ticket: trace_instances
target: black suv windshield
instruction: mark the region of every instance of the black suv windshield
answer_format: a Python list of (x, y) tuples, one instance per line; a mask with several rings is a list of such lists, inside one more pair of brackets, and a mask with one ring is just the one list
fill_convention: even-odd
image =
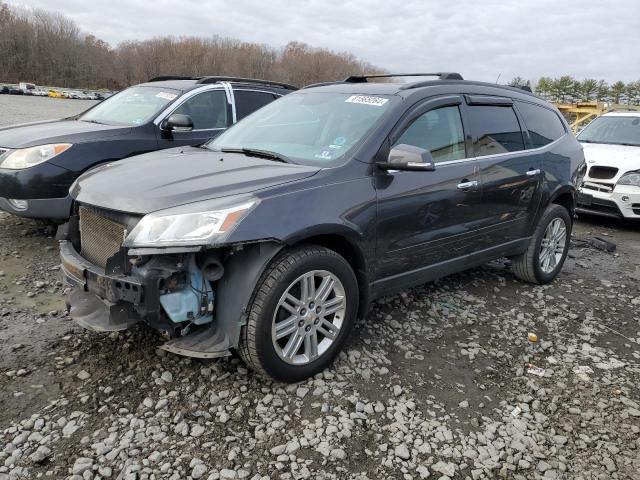
[(135, 86), (127, 89), (105, 100), (81, 116), (78, 120), (113, 125), (129, 125), (133, 126), (144, 124), (161, 112), (165, 107), (179, 96), (180, 91), (166, 88)]
[(578, 141), (589, 143), (618, 144), (623, 145), (640, 146), (640, 116), (602, 116), (596, 119), (587, 126), (577, 137)]
[(373, 127), (393, 102), (393, 98), (389, 96), (314, 92), (300, 92), (288, 95), (266, 106), (247, 117), (233, 127), (210, 142), (207, 147), (215, 151), (244, 149), (271, 153), (304, 165), (331, 166), (341, 163), (348, 153), (354, 149)]

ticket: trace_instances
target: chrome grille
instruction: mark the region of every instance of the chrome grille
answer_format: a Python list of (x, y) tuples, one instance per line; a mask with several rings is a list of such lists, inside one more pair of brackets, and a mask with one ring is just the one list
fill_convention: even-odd
[(126, 229), (124, 225), (104, 217), (97, 213), (85, 207), (80, 207), (79, 212), (79, 224), (81, 244), (81, 255), (90, 262), (105, 269), (107, 260), (118, 252), (124, 240)]

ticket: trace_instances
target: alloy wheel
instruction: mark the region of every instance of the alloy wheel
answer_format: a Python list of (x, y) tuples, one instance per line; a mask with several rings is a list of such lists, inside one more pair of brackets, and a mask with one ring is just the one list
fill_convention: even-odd
[(548, 225), (541, 243), (539, 257), (539, 262), (541, 270), (547, 274), (553, 272), (561, 260), (566, 246), (567, 238), (567, 231), (565, 223), (561, 218), (555, 218)]
[(344, 287), (337, 276), (326, 270), (313, 270), (302, 275), (289, 285), (279, 300), (274, 313), (272, 324), (272, 339), (275, 350), (280, 358), (287, 363), (295, 365), (305, 365), (322, 356), (336, 340), (342, 327), (346, 310), (346, 300)]

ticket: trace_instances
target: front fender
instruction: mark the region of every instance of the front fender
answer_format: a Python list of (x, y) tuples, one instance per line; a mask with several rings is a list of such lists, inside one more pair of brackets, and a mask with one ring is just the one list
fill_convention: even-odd
[(326, 235), (338, 236), (346, 238), (356, 243), (362, 241), (364, 238), (364, 233), (356, 226), (348, 226), (344, 224), (338, 224), (326, 223), (324, 224), (314, 225), (292, 233), (281, 240), (288, 245), (293, 245), (301, 242), (307, 239), (314, 237)]

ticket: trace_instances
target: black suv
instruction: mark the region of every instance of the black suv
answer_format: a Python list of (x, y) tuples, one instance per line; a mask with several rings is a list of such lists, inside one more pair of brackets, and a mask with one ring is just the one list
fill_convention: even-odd
[(357, 317), (363, 318), (372, 299), (501, 257), (511, 257), (516, 277), (542, 285), (556, 278), (567, 256), (576, 192), (584, 166), (583, 151), (554, 106), (524, 90), (462, 80), (458, 74), (438, 74), (438, 79), (411, 83), (373, 83), (368, 76), (302, 89), (264, 107), (200, 148), (182, 148), (152, 153), (100, 167), (81, 177), (71, 189), (76, 203), (73, 217), (59, 231), (63, 271), (74, 288), (68, 299), (71, 316), (84, 327), (100, 331), (124, 329), (141, 320), (170, 339), (161, 348), (178, 354), (207, 358), (229, 355), (235, 349), (253, 369), (285, 382), (299, 381), (325, 368), (342, 347)]
[(292, 86), (281, 83), (231, 77), (188, 77), (162, 76), (125, 90), (111, 97), (78, 116), (60, 120), (0, 128), (0, 210), (29, 218), (68, 219), (71, 212), (70, 186), (78, 176), (99, 164), (113, 161), (143, 153), (177, 146), (202, 144), (253, 111), (296, 89)]

